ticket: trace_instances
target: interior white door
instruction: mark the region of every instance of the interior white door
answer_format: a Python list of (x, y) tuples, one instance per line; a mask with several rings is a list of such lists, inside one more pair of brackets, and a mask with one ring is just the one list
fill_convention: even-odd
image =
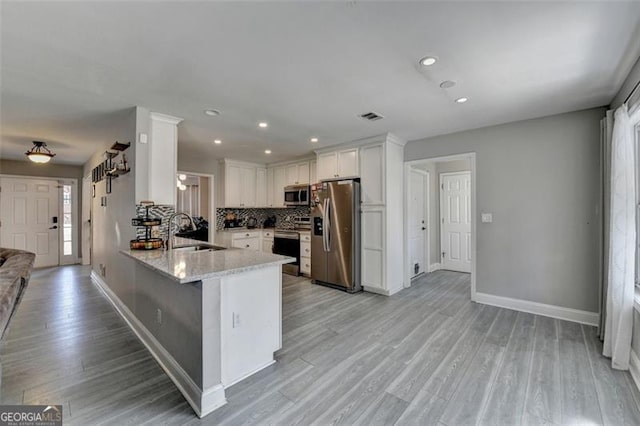
[(409, 223), (409, 236), (411, 263), (411, 268), (410, 275), (412, 278), (428, 270), (426, 248), (426, 236), (428, 220), (426, 210), (426, 201), (427, 197), (426, 192), (428, 187), (427, 180), (427, 172), (416, 169), (410, 169), (410, 200)]
[(36, 254), (34, 267), (54, 266), (59, 264), (59, 231), (61, 224), (58, 219), (59, 213), (59, 186), (57, 181), (40, 179), (12, 178), (0, 178), (0, 185), (0, 246), (4, 247), (30, 251)]
[(471, 177), (470, 172), (457, 172), (455, 173), (444, 173), (440, 175), (441, 189), (440, 203), (441, 225), (441, 268), (449, 270), (471, 273)]

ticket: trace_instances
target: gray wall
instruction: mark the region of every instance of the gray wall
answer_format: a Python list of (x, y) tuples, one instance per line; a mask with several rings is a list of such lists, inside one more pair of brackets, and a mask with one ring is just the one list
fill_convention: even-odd
[[(456, 133), (411, 142), (405, 146), (405, 160), (416, 160), (472, 152), (476, 152), (477, 224), (477, 291), (490, 294), (594, 312), (598, 312), (598, 234), (600, 215), (598, 209), (600, 197), (599, 121), (604, 114), (604, 107)], [(493, 212), (493, 224), (482, 224), (479, 219), (482, 212)]]
[(37, 164), (30, 161), (23, 161), (0, 159), (0, 174), (14, 175), (19, 176), (46, 177), (56, 178), (77, 179), (77, 187), (76, 191), (77, 201), (77, 207), (76, 214), (78, 227), (76, 231), (77, 235), (77, 256), (80, 260), (82, 256), (81, 248), (82, 246), (82, 191), (83, 166), (51, 163), (43, 164)]

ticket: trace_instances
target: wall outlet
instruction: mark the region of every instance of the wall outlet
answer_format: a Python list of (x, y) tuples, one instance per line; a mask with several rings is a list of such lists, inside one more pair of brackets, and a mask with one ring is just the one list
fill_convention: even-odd
[(481, 216), (481, 221), (484, 223), (492, 223), (492, 213), (482, 213)]
[(156, 314), (156, 321), (158, 324), (162, 324), (162, 313), (161, 309), (158, 308)]
[(105, 278), (106, 278), (106, 265), (102, 264), (99, 265), (100, 275)]
[(232, 325), (233, 328), (238, 328), (240, 325), (240, 314), (235, 312), (233, 312), (232, 321), (233, 324)]

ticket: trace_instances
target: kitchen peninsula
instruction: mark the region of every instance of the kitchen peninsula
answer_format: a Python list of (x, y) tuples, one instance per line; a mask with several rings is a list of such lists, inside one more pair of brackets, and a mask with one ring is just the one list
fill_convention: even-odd
[[(122, 304), (114, 303), (180, 390), (199, 416), (203, 417), (226, 403), (224, 389), (273, 363), (273, 353), (281, 347), (282, 265), (296, 260), (293, 258), (243, 249), (222, 249), (204, 245), (199, 241), (177, 238), (174, 250), (153, 250), (149, 251), (121, 250), (122, 254), (135, 260), (135, 279), (137, 287), (135, 314)], [(107, 286), (101, 286), (113, 303), (114, 299)]]

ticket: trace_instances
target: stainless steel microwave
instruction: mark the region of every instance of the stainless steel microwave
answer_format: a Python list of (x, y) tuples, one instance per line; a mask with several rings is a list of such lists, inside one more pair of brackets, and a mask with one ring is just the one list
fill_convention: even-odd
[(310, 206), (310, 185), (292, 185), (284, 187), (284, 204), (287, 206)]

